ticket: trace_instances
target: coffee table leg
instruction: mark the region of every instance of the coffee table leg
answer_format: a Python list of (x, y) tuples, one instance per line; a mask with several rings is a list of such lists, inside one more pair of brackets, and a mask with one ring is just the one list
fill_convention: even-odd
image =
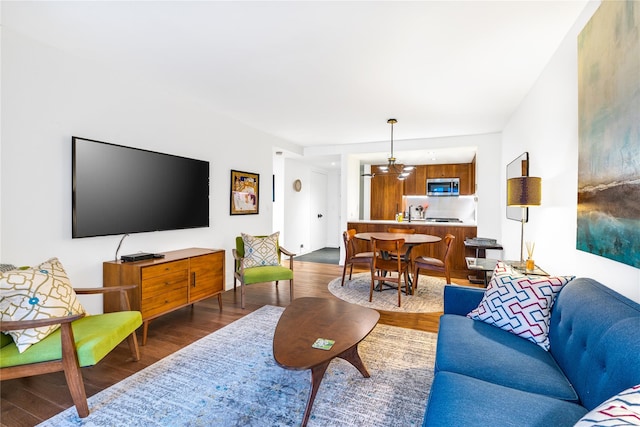
[(346, 350), (337, 356), (338, 357), (345, 360), (353, 365), (365, 378), (369, 378), (370, 376), (362, 360), (359, 355), (358, 351), (357, 344), (352, 347)]
[(303, 419), (301, 426), (303, 427), (307, 424), (315, 398), (321, 382), (331, 360), (330, 360), (320, 365), (316, 366), (311, 369), (311, 388), (308, 400)]
[[(315, 398), (321, 382), (328, 367), (331, 361), (330, 360), (320, 365), (316, 366), (311, 369), (311, 389), (301, 426), (303, 427), (307, 425)], [(365, 378), (371, 377), (358, 353), (357, 344), (336, 356), (352, 364)]]

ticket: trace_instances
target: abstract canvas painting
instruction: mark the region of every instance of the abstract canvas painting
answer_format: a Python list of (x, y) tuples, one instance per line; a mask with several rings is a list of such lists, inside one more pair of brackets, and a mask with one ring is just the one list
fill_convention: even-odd
[(640, 268), (640, 14), (640, 1), (611, 1), (605, 0), (578, 36), (579, 139), (577, 237), (577, 249)]

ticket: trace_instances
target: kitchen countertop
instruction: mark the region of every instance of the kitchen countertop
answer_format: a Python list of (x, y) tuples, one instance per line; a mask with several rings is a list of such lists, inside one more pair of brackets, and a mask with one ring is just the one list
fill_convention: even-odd
[(400, 223), (394, 220), (350, 220), (347, 222), (354, 223), (361, 223), (382, 224), (386, 224), (393, 225), (391, 224), (420, 225), (436, 226), (463, 227), (477, 227), (477, 223), (473, 221), (453, 222), (437, 222), (421, 220), (416, 220), (412, 219), (410, 223), (407, 221), (403, 221)]

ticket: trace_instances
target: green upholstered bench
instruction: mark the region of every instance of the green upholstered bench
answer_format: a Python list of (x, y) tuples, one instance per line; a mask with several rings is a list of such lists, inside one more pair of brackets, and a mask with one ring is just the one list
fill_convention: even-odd
[(140, 357), (135, 331), (142, 323), (140, 311), (129, 311), (129, 304), (126, 291), (136, 287), (133, 285), (107, 288), (75, 289), (76, 294), (91, 294), (111, 292), (120, 292), (122, 311), (97, 315), (88, 315), (80, 314), (58, 318), (38, 320), (1, 322), (1, 332), (43, 326), (60, 323), (61, 327), (38, 343), (32, 345), (20, 354), (10, 335), (0, 334), (0, 380), (5, 380), (60, 371), (64, 371), (67, 383), (74, 403), (80, 417), (88, 417), (89, 411), (80, 367), (93, 366), (125, 339), (127, 339), (133, 360), (138, 361)]

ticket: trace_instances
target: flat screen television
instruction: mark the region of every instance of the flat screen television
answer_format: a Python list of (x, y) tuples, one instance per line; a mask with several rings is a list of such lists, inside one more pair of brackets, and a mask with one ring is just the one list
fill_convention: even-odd
[(209, 162), (87, 139), (73, 136), (72, 141), (72, 237), (77, 238), (202, 227), (209, 227)]

